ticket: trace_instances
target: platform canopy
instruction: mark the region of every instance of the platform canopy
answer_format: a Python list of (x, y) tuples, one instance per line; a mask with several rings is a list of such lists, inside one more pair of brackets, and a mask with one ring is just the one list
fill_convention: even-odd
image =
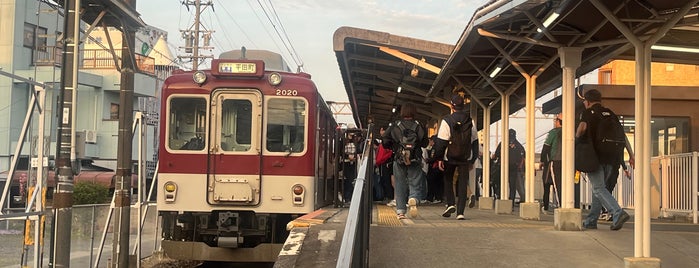
[[(673, 27), (653, 48), (652, 61), (657, 62), (699, 64), (699, 31), (697, 15), (699, 8), (695, 5), (676, 25), (666, 25), (668, 20), (690, 1), (644, 0), (608, 0), (598, 1), (560, 0), (494, 0), (477, 10), (460, 38), (426, 97), (441, 96), (455, 89), (467, 91), (484, 104), (492, 108), (491, 123), (500, 120), (500, 91), (512, 92), (509, 112), (515, 112), (525, 106), (525, 80), (516, 66), (531, 75), (543, 69), (536, 81), (536, 99), (560, 87), (562, 70), (558, 55), (558, 47), (583, 47), (582, 64), (577, 70), (577, 76), (590, 72), (615, 59), (634, 60), (634, 47), (602, 12), (610, 12), (616, 18), (614, 22), (625, 26), (643, 41), (663, 27)], [(477, 124), (482, 128), (482, 112)], [(601, 6), (596, 6), (591, 2), (598, 2)]]
[[(108, 26), (119, 28), (123, 26), (138, 28), (147, 26), (140, 17), (140, 14), (136, 11), (135, 7), (132, 7), (123, 0), (82, 0), (80, 2), (82, 10), (81, 19), (89, 23), (97, 21), (103, 22)], [(57, 1), (63, 6), (65, 1)], [(94, 26), (102, 26), (101, 24)]]
[(334, 33), (333, 44), (345, 87), (357, 127), (365, 128), (368, 116), (372, 117), (377, 128), (386, 127), (389, 122), (400, 118), (398, 109), (393, 113), (393, 108), (405, 102), (410, 102), (416, 105), (418, 109), (417, 119), (424, 124), (432, 123), (442, 116), (449, 113), (449, 109), (446, 105), (448, 96), (434, 94), (427, 98), (427, 94), (442, 66), (446, 61), (454, 47), (451, 45), (389, 34), (389, 33), (349, 27), (341, 27)]

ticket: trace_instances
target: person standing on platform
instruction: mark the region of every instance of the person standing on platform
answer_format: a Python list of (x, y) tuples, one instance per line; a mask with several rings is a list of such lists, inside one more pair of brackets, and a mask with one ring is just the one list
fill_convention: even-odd
[[(451, 97), (451, 114), (444, 117), (440, 123), (435, 144), (435, 159), (440, 160), (440, 167), (443, 167), (444, 173), (444, 195), (447, 201), (446, 208), (442, 215), (444, 217), (450, 217), (452, 213), (457, 212), (456, 220), (465, 220), (464, 213), (467, 196), (467, 189), (470, 171), (479, 154), (479, 143), (476, 128), (464, 108), (465, 104), (462, 95), (456, 94)], [(455, 172), (458, 172), (456, 185), (458, 198), (458, 204), (455, 200), (454, 185), (453, 181)]]
[[(617, 168), (618, 154), (605, 154), (606, 148), (602, 145), (598, 143), (605, 129), (604, 124), (611, 118), (615, 119), (619, 124), (617, 116), (612, 111), (601, 104), (602, 95), (597, 89), (591, 89), (584, 93), (584, 103), (586, 110), (582, 113), (579, 124), (576, 131), (576, 139), (589, 139), (593, 142), (599, 162), (599, 168), (595, 171), (587, 173), (589, 179), (592, 185), (592, 203), (590, 212), (583, 222), (584, 229), (596, 229), (598, 219), (603, 206), (612, 214), (613, 223), (610, 227), (611, 230), (618, 230), (622, 228), (625, 222), (630, 219), (630, 215), (620, 207), (617, 201), (606, 188), (605, 179), (612, 173), (612, 169)], [(611, 147), (615, 145), (610, 144), (605, 146)]]
[(475, 172), (475, 177), (473, 182), (475, 190), (474, 194), (469, 200), (469, 207), (472, 208), (475, 206), (476, 199), (481, 197), (481, 192), (483, 189), (481, 183), (482, 183), (483, 169), (483, 145), (479, 143), (479, 154), (477, 159), (474, 164)]
[[(525, 195), (524, 182), (522, 176), (525, 158), (525, 149), (516, 138), (516, 131), (513, 129), (509, 129), (509, 142), (508, 146), (509, 152), (509, 164), (508, 168), (509, 174), (509, 199), (514, 202), (516, 195), (514, 194), (518, 193), (520, 198), (518, 203), (524, 202)], [(501, 146), (501, 142), (496, 149), (493, 158), (500, 158)], [(502, 163), (502, 159), (500, 159), (500, 163)]]
[(444, 189), (444, 185), (443, 170), (439, 166), (439, 161), (435, 161), (435, 149), (434, 144), (437, 138), (434, 134), (430, 139), (428, 147), (428, 170), (427, 174), (428, 188), (428, 192), (427, 199), (434, 204), (441, 203), (443, 199)]
[(549, 212), (550, 196), (550, 188), (553, 187), (554, 191), (556, 204), (560, 207), (561, 194), (562, 151), (562, 120), (560, 114), (554, 118), (554, 128), (549, 131), (544, 144), (542, 148), (540, 161), (543, 165), (543, 172), (542, 179), (544, 190), (542, 203), (542, 212), (546, 213)]
[[(619, 168), (623, 169), (625, 177), (631, 180), (631, 174), (624, 160), (623, 150), (618, 152), (618, 157), (616, 163), (618, 164), (614, 164), (611, 172), (605, 179), (605, 184), (606, 188), (612, 195), (617, 183), (619, 174)], [(629, 164), (633, 169), (635, 166), (635, 159), (633, 151), (629, 140), (625, 137), (625, 148), (629, 155)], [(607, 210), (603, 208), (603, 212), (600, 214), (600, 218), (608, 221), (612, 221), (612, 216)]]
[(410, 216), (414, 218), (418, 216), (417, 204), (419, 203), (422, 171), (421, 165), (422, 161), (422, 148), (427, 146), (428, 140), (425, 128), (414, 118), (417, 110), (413, 103), (404, 103), (401, 108), (400, 112), (402, 119), (394, 122), (387, 129), (382, 137), (383, 145), (392, 148), (394, 153), (393, 172), (395, 179), (395, 188), (396, 212), (399, 219), (404, 219), (406, 211), (406, 201), (410, 207)]
[[(377, 155), (376, 164), (379, 168), (380, 182), (384, 196), (388, 200), (385, 200), (388, 206), (395, 206), (394, 185), (395, 183), (393, 175), (393, 152), (390, 148), (386, 147), (382, 144), (379, 144), (379, 154)], [(385, 132), (385, 128), (380, 128), (380, 136), (383, 136)]]
[(355, 145), (353, 136), (349, 136), (346, 140), (344, 148), (343, 171), (343, 193), (342, 198), (344, 202), (349, 202), (352, 196), (354, 180), (356, 179), (357, 175), (357, 157), (358, 153), (356, 143)]

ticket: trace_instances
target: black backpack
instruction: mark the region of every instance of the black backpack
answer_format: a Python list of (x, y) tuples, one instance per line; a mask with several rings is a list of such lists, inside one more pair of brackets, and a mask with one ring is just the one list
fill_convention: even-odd
[(470, 156), (472, 135), (471, 134), (473, 125), (469, 117), (462, 122), (457, 121), (451, 116), (445, 117), (445, 119), (450, 127), (451, 131), (449, 143), (447, 147), (446, 156), (449, 161), (453, 161), (466, 162)]
[(399, 146), (395, 156), (399, 163), (406, 165), (410, 165), (414, 162), (417, 162), (421, 159), (422, 153), (420, 146), (418, 144), (420, 140), (418, 136), (418, 131), (419, 125), (417, 121), (413, 122), (411, 127), (405, 127), (406, 123), (401, 121), (397, 121), (396, 125), (400, 132)]
[(612, 157), (622, 155), (625, 146), (626, 140), (624, 129), (615, 113), (606, 107), (603, 107), (598, 110), (600, 119), (598, 122), (592, 141), (598, 156), (602, 156), (603, 155)]

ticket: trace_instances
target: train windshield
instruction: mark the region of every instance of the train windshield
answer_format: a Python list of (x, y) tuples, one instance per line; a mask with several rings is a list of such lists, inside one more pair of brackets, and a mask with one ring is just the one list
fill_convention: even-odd
[(307, 112), (307, 105), (305, 100), (301, 98), (273, 98), (268, 101), (267, 110), (267, 138), (266, 149), (270, 152), (276, 152), (299, 153), (304, 151), (305, 149)]
[(201, 97), (181, 96), (183, 97), (172, 97), (169, 103), (168, 142), (167, 144), (170, 150), (180, 150), (199, 151), (204, 150), (205, 146), (206, 132), (206, 120), (207, 116), (206, 99)]

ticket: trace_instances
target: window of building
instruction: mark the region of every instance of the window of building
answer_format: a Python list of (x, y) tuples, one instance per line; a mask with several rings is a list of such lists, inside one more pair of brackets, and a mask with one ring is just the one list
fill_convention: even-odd
[[(651, 117), (651, 140), (652, 156), (670, 155), (684, 153), (688, 153), (690, 150), (689, 142), (690, 138), (689, 117)], [(623, 116), (621, 120), (632, 146), (634, 145), (633, 134), (635, 131), (635, 120), (633, 117)], [(627, 154), (624, 159), (629, 159)]]
[(32, 24), (24, 22), (24, 26), (23, 43), (24, 47), (30, 48), (34, 48), (35, 44), (35, 30), (36, 26)]
[(110, 110), (110, 119), (113, 120), (118, 120), (119, 118), (119, 104), (113, 103), (111, 103)]
[(600, 70), (599, 73), (599, 84), (603, 84), (607, 85), (612, 84), (612, 70), (610, 69), (606, 69), (608, 70)]
[(301, 98), (275, 98), (269, 100), (267, 106), (266, 147), (267, 151), (274, 152), (284, 152), (291, 153), (304, 151), (305, 147), (305, 138), (306, 136), (305, 127), (307, 112), (307, 105), (305, 100)]

